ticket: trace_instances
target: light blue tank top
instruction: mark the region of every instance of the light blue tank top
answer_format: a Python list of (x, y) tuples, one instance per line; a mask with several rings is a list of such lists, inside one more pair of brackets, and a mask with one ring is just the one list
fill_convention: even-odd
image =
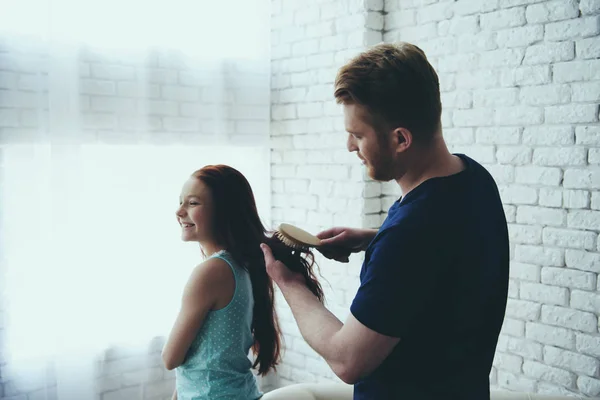
[(226, 307), (208, 313), (188, 352), (185, 362), (176, 369), (176, 387), (179, 400), (254, 400), (261, 397), (255, 377), (251, 370), (251, 362), (247, 355), (254, 341), (251, 330), (254, 301), (249, 273), (238, 265), (227, 251), (220, 251), (211, 256), (223, 259), (230, 266), (235, 278), (235, 291), (231, 301)]

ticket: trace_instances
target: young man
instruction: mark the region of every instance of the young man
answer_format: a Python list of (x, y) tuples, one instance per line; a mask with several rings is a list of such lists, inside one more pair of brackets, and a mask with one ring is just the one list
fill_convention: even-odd
[(279, 287), (292, 310), (303, 337), (312, 348), (323, 357), (342, 381), (354, 384), (354, 399), (489, 400), (489, 375), (505, 310), (508, 284), (509, 250), (506, 219), (495, 182), (483, 167), (465, 155), (452, 155), (443, 140), (440, 118), (441, 108), (438, 77), (422, 50), (408, 43), (378, 45), (359, 55), (340, 70), (335, 83), (335, 97), (344, 109), (348, 150), (357, 154), (367, 168), (370, 177), (379, 181), (396, 180), (403, 196), (392, 205), (380, 230), (333, 228), (319, 234), (326, 246), (322, 252), (326, 257), (347, 262), (351, 252), (366, 251), (360, 277), (361, 285), (352, 303), (348, 320), (343, 324), (307, 290), (300, 276), (293, 273), (273, 257), (268, 247), (263, 246), (268, 273)]

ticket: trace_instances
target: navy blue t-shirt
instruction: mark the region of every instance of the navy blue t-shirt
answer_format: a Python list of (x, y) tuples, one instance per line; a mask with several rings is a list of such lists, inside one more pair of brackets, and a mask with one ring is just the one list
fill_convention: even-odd
[(489, 400), (489, 376), (507, 301), (509, 262), (509, 248), (507, 224), (496, 184), (490, 174), (479, 164), (465, 155), (457, 154), (463, 161), (466, 169), (454, 175), (428, 179), (391, 206), (387, 217), (376, 236), (367, 248), (360, 276), (361, 284), (351, 306), (352, 316), (369, 328), (384, 335), (400, 338), (400, 342), (382, 364), (372, 373), (354, 385), (354, 399)]

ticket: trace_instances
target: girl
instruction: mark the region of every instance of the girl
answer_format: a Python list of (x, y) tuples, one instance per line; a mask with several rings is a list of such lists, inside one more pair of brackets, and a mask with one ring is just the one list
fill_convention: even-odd
[[(313, 274), (314, 257), (310, 251), (292, 249), (273, 236), (267, 234), (258, 214), (252, 190), (246, 178), (234, 168), (224, 165), (211, 165), (194, 172), (184, 185), (176, 215), (181, 228), (182, 240), (199, 243), (206, 260), (194, 269), (184, 290), (180, 311), (162, 353), (164, 364), (168, 370), (176, 369), (176, 390), (172, 398), (182, 400), (215, 399), (254, 400), (262, 396), (251, 368), (258, 368), (258, 374), (264, 376), (280, 362), (281, 334), (275, 313), (273, 284), (266, 272), (260, 244), (264, 242), (270, 246), (275, 256), (293, 270), (302, 274), (309, 289), (323, 302), (323, 290)], [(247, 355), (252, 348), (255, 359), (253, 364)]]

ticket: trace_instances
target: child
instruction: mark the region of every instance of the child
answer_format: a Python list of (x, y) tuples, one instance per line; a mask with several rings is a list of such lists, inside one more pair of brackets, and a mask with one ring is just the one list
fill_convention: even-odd
[[(168, 370), (176, 369), (176, 390), (172, 398), (182, 400), (213, 399), (253, 400), (262, 397), (251, 369), (258, 367), (258, 374), (264, 376), (279, 363), (281, 338), (274, 304), (273, 283), (267, 275), (260, 243), (267, 243), (277, 258), (282, 261), (291, 269), (302, 274), (309, 289), (323, 301), (323, 290), (313, 274), (314, 257), (310, 251), (292, 249), (273, 236), (267, 234), (258, 214), (252, 190), (246, 178), (234, 168), (224, 165), (211, 165), (194, 172), (184, 185), (176, 215), (182, 230), (182, 241), (199, 242), (202, 254), (208, 258), (194, 269), (184, 290), (181, 308), (161, 356)], [(251, 348), (255, 357), (254, 363), (247, 357)]]

